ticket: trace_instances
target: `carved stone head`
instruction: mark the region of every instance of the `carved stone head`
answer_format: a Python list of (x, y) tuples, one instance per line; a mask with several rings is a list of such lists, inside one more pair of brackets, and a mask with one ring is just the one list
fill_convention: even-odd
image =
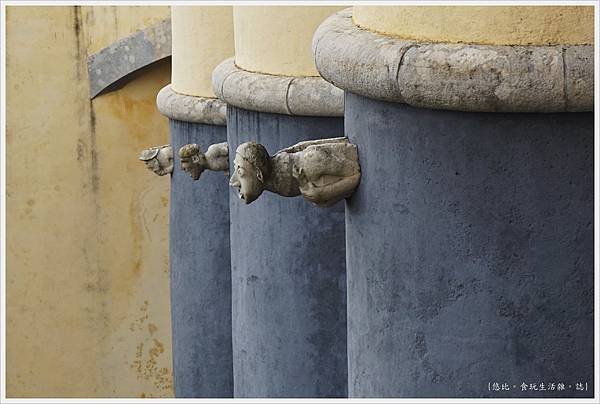
[(188, 173), (194, 180), (198, 180), (201, 174), (206, 167), (206, 160), (204, 154), (200, 150), (197, 144), (186, 144), (180, 148), (179, 153), (180, 158), (181, 162), (181, 169)]
[(173, 155), (171, 145), (162, 145), (164, 146), (153, 147), (143, 150), (139, 158), (139, 160), (143, 161), (148, 169), (161, 176), (172, 173), (173, 169)]
[(251, 203), (259, 197), (264, 190), (264, 181), (270, 174), (271, 165), (270, 162), (270, 157), (266, 149), (261, 145), (254, 142), (247, 142), (238, 146), (233, 164), (234, 164), (234, 170), (230, 180), (230, 185), (238, 190), (240, 198), (247, 204)]

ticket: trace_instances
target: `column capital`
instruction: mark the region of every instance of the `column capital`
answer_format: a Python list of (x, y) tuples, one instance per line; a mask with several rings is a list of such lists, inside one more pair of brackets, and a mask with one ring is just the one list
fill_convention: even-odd
[(201, 123), (212, 125), (226, 126), (226, 104), (217, 98), (212, 98), (187, 95), (178, 93), (173, 90), (170, 83), (159, 91), (156, 102), (158, 110), (164, 115), (171, 119), (188, 122)]
[(328, 18), (315, 32), (312, 45), (317, 69), (325, 80), (347, 91), (375, 99), (408, 104), (417, 107), (465, 111), (506, 112), (568, 112), (592, 111), (594, 106), (594, 70), (593, 45), (524, 46), (427, 43), (380, 34), (359, 28), (352, 22), (352, 9), (346, 9)]
[(256, 111), (292, 115), (315, 116), (327, 116), (332, 117), (343, 116), (343, 91), (319, 77), (306, 77), (280, 76), (246, 71), (236, 66), (232, 57), (218, 65), (213, 72), (212, 80), (214, 93), (223, 101), (240, 108)]

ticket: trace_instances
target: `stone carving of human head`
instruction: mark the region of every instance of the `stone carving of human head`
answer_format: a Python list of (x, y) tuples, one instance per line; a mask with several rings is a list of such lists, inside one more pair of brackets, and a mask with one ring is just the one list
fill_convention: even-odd
[(270, 157), (266, 149), (261, 145), (254, 142), (247, 142), (238, 146), (233, 164), (234, 164), (234, 170), (230, 180), (230, 185), (238, 190), (240, 198), (247, 204), (251, 203), (261, 195), (265, 188), (265, 180), (269, 177), (271, 168)]
[(173, 157), (171, 145), (162, 145), (164, 146), (153, 147), (143, 150), (140, 155), (139, 160), (143, 161), (148, 169), (161, 176), (172, 173), (173, 167)]
[(180, 158), (181, 162), (181, 169), (188, 173), (194, 180), (198, 180), (201, 174), (206, 167), (204, 154), (200, 150), (197, 144), (186, 144), (180, 148), (179, 153)]

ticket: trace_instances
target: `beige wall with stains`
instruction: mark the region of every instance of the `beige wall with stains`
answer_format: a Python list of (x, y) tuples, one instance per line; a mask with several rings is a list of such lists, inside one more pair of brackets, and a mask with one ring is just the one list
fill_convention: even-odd
[(168, 142), (168, 122), (155, 108), (155, 96), (159, 89), (170, 81), (170, 62), (163, 61), (146, 68), (119, 90), (105, 94), (90, 102), (86, 57), (119, 38), (168, 17), (169, 7), (30, 7), (7, 6), (7, 129), (7, 241), (7, 397), (169, 397), (173, 396), (170, 324), (168, 258), (168, 204), (169, 178), (152, 175), (137, 158), (141, 148)]
[(144, 6), (81, 6), (82, 22), (86, 31), (88, 43), (87, 44), (87, 50), (88, 54), (95, 53), (108, 46), (114, 42), (138, 30), (142, 30), (163, 20), (170, 17), (170, 7), (162, 6), (156, 6), (152, 7)]

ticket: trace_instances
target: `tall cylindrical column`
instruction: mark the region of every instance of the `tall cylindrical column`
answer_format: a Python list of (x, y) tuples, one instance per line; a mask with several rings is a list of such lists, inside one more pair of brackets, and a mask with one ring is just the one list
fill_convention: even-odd
[[(285, 198), (268, 192), (250, 205), (244, 205), (235, 192), (230, 192), (232, 263), (233, 331), (235, 397), (338, 397), (346, 395), (346, 312), (344, 216), (343, 202), (329, 209), (312, 206), (301, 198)], [(276, 151), (300, 141), (342, 135), (344, 122), (339, 118), (294, 117), (229, 107), (228, 120), (228, 138), (230, 150), (234, 150), (241, 143), (253, 140), (263, 144), (269, 151)]]
[[(345, 397), (347, 392), (344, 208), (342, 202), (329, 209), (314, 207), (300, 197), (288, 198), (267, 192), (249, 205), (245, 205), (233, 190), (230, 195), (232, 283), (233, 358), (235, 397)], [(264, 145), (271, 154), (283, 148), (304, 140), (343, 136), (343, 93), (318, 77), (310, 55), (310, 41), (315, 27), (335, 9), (316, 7), (235, 7), (234, 12), (236, 48), (236, 63), (225, 61), (214, 72), (213, 81), (215, 93), (228, 104), (227, 124), (231, 166), (237, 145), (252, 140)]]
[(233, 397), (233, 383), (231, 333), (231, 284), (229, 234), (228, 179), (222, 172), (205, 171), (199, 181), (195, 181), (182, 169), (178, 151), (184, 144), (197, 143), (203, 152), (209, 145), (226, 141), (225, 105), (214, 96), (210, 83), (211, 74), (216, 62), (233, 54), (233, 24), (231, 7), (194, 7), (172, 6), (173, 66), (172, 84), (162, 89), (157, 98), (158, 108), (170, 119), (171, 141), (174, 158), (174, 167), (171, 184), (170, 237), (171, 297), (173, 333), (174, 381), (176, 397)]
[[(447, 44), (452, 36), (417, 40), (423, 33), (390, 37), (363, 28), (390, 32), (394, 16), (406, 17), (401, 6), (389, 11), (358, 7), (354, 25), (350, 11), (341, 12), (320, 26), (313, 43), (317, 66), (323, 77), (346, 90), (345, 123), (347, 136), (358, 148), (362, 174), (360, 186), (346, 205), (348, 300), (348, 388), (350, 397), (593, 397), (594, 160), (593, 111), (593, 46), (582, 43), (547, 46), (568, 36), (565, 28), (550, 39), (532, 38), (541, 45), (489, 44), (494, 39), (493, 22), (519, 16), (504, 33), (528, 32), (518, 18), (533, 25), (536, 15), (506, 13), (502, 19), (496, 6), (479, 10), (480, 18), (489, 18), (491, 30), (477, 35), (487, 45)], [(436, 7), (410, 8), (408, 21), (416, 24), (427, 15), (453, 23), (444, 26), (469, 30), (457, 16), (475, 9), (452, 7), (451, 16)], [(553, 14), (568, 20), (568, 12), (580, 12), (569, 7)], [(551, 12), (553, 7), (542, 7), (540, 13)], [(589, 7), (581, 21), (589, 21)]]

